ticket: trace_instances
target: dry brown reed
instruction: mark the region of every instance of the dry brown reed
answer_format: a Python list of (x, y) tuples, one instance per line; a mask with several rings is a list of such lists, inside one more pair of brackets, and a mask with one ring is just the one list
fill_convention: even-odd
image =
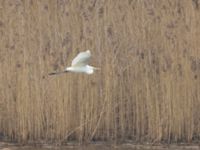
[[(0, 132), (9, 139), (20, 141), (67, 141), (71, 140), (86, 141), (97, 140), (114, 141), (118, 140), (122, 141), (127, 140), (156, 142), (187, 141), (192, 141), (200, 138), (200, 44), (200, 1), (194, 0), (82, 0), (0, 0), (0, 128)], [(92, 64), (102, 69), (91, 76), (80, 74), (68, 74), (50, 77), (46, 74), (54, 70), (62, 70), (71, 60), (77, 53), (90, 48), (93, 55)]]

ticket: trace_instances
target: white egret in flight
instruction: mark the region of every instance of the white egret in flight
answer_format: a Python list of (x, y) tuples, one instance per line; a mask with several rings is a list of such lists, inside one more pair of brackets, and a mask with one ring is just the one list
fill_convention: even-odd
[(48, 74), (51, 75), (55, 75), (68, 72), (83, 73), (89, 74), (93, 74), (95, 69), (96, 70), (100, 69), (89, 65), (88, 64), (91, 57), (91, 53), (90, 50), (88, 50), (84, 52), (80, 52), (72, 61), (71, 66), (66, 68), (64, 71), (60, 72), (53, 72)]

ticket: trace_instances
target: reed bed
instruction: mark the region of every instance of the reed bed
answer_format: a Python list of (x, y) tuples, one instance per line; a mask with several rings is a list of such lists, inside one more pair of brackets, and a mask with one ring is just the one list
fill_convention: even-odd
[[(0, 129), (0, 133), (9, 140), (15, 140), (19, 142), (38, 141), (53, 142), (57, 141), (66, 142), (71, 140), (82, 141), (119, 141), (132, 140), (136, 142), (188, 142), (200, 140), (200, 41), (200, 1), (194, 0), (92, 0), (0, 0)], [(72, 59), (77, 53), (90, 48), (92, 55), (91, 63), (102, 69), (93, 75), (75, 74), (68, 74), (57, 76), (47, 76), (51, 71), (64, 69), (66, 65), (70, 65)]]

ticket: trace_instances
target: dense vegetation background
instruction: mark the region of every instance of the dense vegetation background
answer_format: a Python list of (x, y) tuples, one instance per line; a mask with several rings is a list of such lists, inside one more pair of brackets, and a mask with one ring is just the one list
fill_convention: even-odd
[[(181, 141), (191, 142), (200, 139), (200, 19), (200, 1), (196, 0), (0, 0), (0, 132), (9, 139), (20, 141), (61, 141), (76, 140), (80, 141), (101, 140), (109, 141), (130, 139), (136, 141), (162, 142)], [(47, 75), (54, 70), (63, 70), (66, 65), (70, 65), (72, 59), (77, 53), (90, 48), (93, 56), (90, 63), (102, 69), (91, 76), (80, 74), (67, 74), (53, 77)]]

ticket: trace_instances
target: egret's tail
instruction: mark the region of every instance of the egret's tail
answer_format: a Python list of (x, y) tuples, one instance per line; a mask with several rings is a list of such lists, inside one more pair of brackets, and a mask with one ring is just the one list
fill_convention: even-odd
[(57, 75), (62, 74), (68, 72), (66, 71), (63, 71), (59, 72), (54, 72), (47, 74), (50, 75)]

